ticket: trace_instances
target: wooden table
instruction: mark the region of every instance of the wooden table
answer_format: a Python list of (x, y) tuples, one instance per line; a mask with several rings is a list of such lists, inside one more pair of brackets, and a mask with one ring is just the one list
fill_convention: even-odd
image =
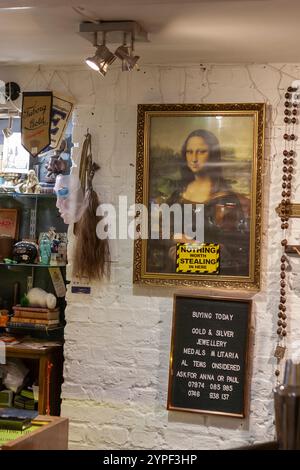
[(34, 421), (37, 421), (44, 424), (39, 425), (36, 430), (28, 434), (24, 432), (23, 436), (8, 442), (2, 445), (1, 450), (68, 450), (68, 419), (60, 417), (46, 416), (39, 415)]

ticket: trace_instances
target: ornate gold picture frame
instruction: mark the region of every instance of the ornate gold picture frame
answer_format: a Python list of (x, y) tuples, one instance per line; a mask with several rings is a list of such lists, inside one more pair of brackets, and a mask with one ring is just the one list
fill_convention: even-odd
[[(147, 209), (147, 234), (137, 238), (135, 242), (133, 283), (172, 286), (195, 286), (203, 288), (226, 288), (260, 290), (261, 215), (262, 207), (262, 174), (264, 143), (265, 103), (260, 103), (224, 104), (138, 104), (137, 135), (136, 204), (141, 205)], [(179, 235), (171, 213), (170, 237), (154, 237), (152, 232), (153, 222), (151, 218), (153, 207), (160, 208), (162, 204), (191, 209), (191, 216), (203, 209), (203, 241), (208, 246), (216, 247), (218, 269), (179, 269), (178, 252), (181, 244), (190, 242), (183, 229)], [(195, 220), (191, 223), (195, 229)]]

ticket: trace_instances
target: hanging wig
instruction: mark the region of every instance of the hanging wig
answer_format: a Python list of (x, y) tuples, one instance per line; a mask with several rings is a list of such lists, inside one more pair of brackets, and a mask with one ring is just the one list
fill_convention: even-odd
[(82, 188), (85, 192), (84, 201), (84, 210), (81, 217), (74, 227), (74, 233), (76, 237), (76, 244), (74, 252), (73, 267), (73, 276), (86, 277), (90, 280), (101, 280), (104, 276), (109, 277), (110, 273), (110, 255), (108, 239), (100, 239), (97, 237), (96, 228), (102, 217), (95, 214), (100, 203), (97, 193), (93, 189), (92, 181), (95, 173), (100, 167), (92, 161), (91, 146), (91, 135), (87, 133), (83, 146), (80, 165), (80, 179)]

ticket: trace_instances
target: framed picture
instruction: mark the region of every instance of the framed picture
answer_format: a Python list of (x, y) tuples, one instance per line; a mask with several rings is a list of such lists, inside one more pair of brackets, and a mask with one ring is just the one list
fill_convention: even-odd
[(8, 138), (4, 138), (3, 151), (3, 171), (6, 173), (16, 173), (27, 174), (29, 169), (29, 162), (30, 158), (29, 154), (21, 144), (21, 132), (15, 132)]
[(18, 210), (14, 209), (0, 208), (0, 236), (7, 236), (11, 237), (16, 240), (18, 239), (19, 223)]
[(172, 410), (224, 415), (241, 418), (245, 417), (248, 411), (249, 403), (249, 383), (250, 375), (249, 358), (252, 300), (246, 299), (211, 297), (200, 297), (196, 295), (174, 294), (174, 304), (170, 360), (168, 398), (167, 409)]
[(263, 161), (265, 105), (261, 103), (242, 103), (238, 104), (143, 104), (138, 106), (137, 135), (136, 202), (137, 235), (135, 240), (134, 261), (134, 283), (174, 286), (180, 285), (214, 288), (260, 289), (261, 212), (262, 208), (262, 169)]

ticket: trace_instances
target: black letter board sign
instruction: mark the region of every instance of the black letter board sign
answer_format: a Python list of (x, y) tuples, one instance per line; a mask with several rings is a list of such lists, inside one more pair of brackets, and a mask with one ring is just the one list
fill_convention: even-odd
[(252, 300), (246, 299), (213, 298), (174, 294), (174, 306), (170, 363), (168, 401), (167, 409), (172, 410), (228, 415), (241, 418), (245, 417), (248, 388), (248, 351)]

